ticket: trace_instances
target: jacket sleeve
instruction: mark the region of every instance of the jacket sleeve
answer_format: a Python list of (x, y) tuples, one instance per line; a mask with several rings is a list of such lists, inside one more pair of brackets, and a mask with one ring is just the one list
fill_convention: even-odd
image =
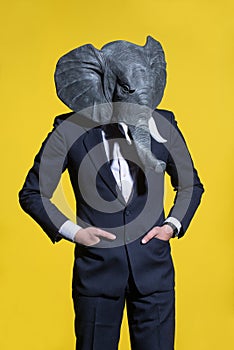
[(52, 196), (58, 184), (62, 174), (67, 167), (67, 149), (65, 139), (59, 127), (61, 125), (61, 121), (58, 116), (54, 122), (53, 129), (44, 141), (38, 153), (35, 157), (33, 165), (29, 171), (23, 186), (19, 193), (19, 202), (23, 210), (33, 218), (41, 227), (46, 233), (52, 241), (54, 243), (62, 238), (58, 231), (62, 224), (68, 219), (51, 201)]
[(179, 238), (184, 235), (200, 203), (204, 188), (200, 180), (196, 169), (195, 168), (188, 149), (184, 138), (177, 125), (173, 113), (171, 113), (171, 127), (170, 138), (169, 153), (166, 170), (170, 177), (172, 186), (176, 192), (173, 205), (168, 215), (176, 218), (180, 221), (182, 226), (179, 233)]

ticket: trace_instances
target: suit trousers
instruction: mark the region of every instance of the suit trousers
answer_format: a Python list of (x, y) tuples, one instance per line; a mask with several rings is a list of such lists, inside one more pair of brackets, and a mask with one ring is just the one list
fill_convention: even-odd
[(138, 291), (134, 282), (130, 267), (129, 265), (129, 276), (127, 284), (122, 294), (118, 297), (114, 297), (75, 295), (73, 292), (73, 296), (75, 315), (76, 350), (117, 350), (119, 341), (123, 312), (126, 301), (129, 331), (132, 350), (174, 350), (175, 310), (175, 298), (174, 289), (166, 291), (157, 292), (147, 295), (141, 295)]

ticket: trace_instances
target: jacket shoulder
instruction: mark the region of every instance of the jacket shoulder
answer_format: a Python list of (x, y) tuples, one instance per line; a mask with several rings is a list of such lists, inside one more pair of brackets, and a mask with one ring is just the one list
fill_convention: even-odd
[(168, 120), (170, 122), (171, 122), (175, 119), (174, 114), (172, 111), (164, 109), (160, 109), (156, 108), (155, 111), (157, 113), (161, 116)]
[(53, 126), (56, 128), (59, 125), (65, 121), (82, 128), (83, 129), (89, 129), (98, 126), (98, 124), (92, 121), (92, 120), (85, 116), (77, 112), (70, 112), (68, 113), (62, 114), (58, 116), (55, 117)]
[(73, 112), (68, 112), (70, 113), (66, 113), (56, 116), (53, 123), (53, 126), (56, 127), (60, 124), (66, 120), (70, 119), (68, 118), (70, 117), (75, 113)]

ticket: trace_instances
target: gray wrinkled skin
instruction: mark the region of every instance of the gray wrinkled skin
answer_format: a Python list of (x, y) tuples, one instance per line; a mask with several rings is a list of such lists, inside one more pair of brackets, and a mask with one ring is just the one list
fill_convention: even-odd
[[(87, 117), (100, 124), (115, 122), (123, 122), (135, 125), (135, 127), (129, 125), (130, 130), (139, 156), (145, 168), (152, 168), (158, 172), (164, 171), (164, 164), (151, 153), (151, 139), (148, 121), (152, 114), (152, 112), (160, 102), (163, 96), (166, 82), (166, 65), (164, 53), (160, 43), (148, 35), (145, 46), (141, 46), (122, 40), (111, 42), (103, 46), (101, 50), (98, 50), (90, 44), (79, 47), (66, 54), (58, 61), (55, 73), (55, 80), (58, 97), (70, 108), (75, 112), (79, 112), (88, 107), (92, 107), (92, 112)], [(101, 108), (97, 107), (102, 104)]]

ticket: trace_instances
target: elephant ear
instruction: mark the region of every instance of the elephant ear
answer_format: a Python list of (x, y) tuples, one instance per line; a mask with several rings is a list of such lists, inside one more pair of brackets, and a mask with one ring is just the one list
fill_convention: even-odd
[(150, 36), (148, 36), (147, 39), (146, 43), (144, 47), (146, 55), (147, 56), (150, 67), (153, 72), (154, 80), (154, 86), (155, 92), (154, 101), (154, 108), (156, 108), (161, 101), (163, 96), (166, 84), (166, 66), (165, 55), (162, 47), (160, 43), (156, 40)]
[(115, 76), (107, 65), (102, 52), (98, 50), (90, 44), (88, 44), (77, 48), (69, 52), (60, 58), (56, 66), (55, 75), (55, 84), (58, 97), (71, 109), (76, 112), (79, 112), (88, 108), (84, 114), (96, 122), (107, 122), (110, 120), (112, 113), (112, 97), (115, 86)]

